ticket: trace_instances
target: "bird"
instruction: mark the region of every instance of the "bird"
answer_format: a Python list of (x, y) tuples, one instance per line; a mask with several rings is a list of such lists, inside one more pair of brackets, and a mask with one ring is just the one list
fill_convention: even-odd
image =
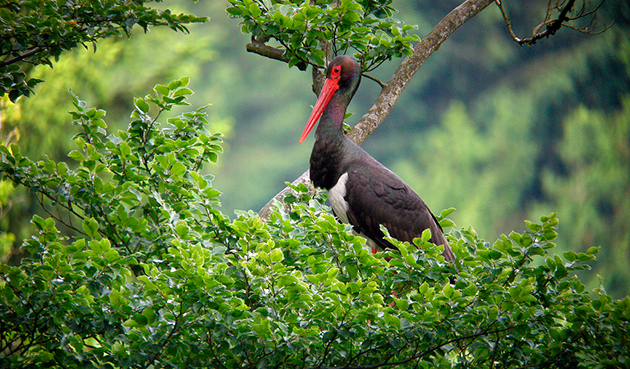
[(304, 141), (318, 121), (313, 149), (310, 158), (310, 178), (314, 186), (328, 191), (328, 199), (335, 215), (341, 222), (352, 225), (354, 231), (365, 238), (373, 253), (387, 249), (397, 249), (392, 243), (385, 239), (381, 226), (385, 227), (391, 236), (398, 240), (412, 243), (414, 238), (421, 237), (424, 230), (429, 229), (431, 233), (430, 242), (436, 245), (443, 245), (444, 250), (442, 254), (447, 261), (454, 262), (456, 257), (445, 237), (439, 222), (419, 195), (397, 175), (378, 161), (344, 134), (343, 123), (347, 108), (359, 86), (362, 72), (361, 66), (354, 58), (343, 55), (334, 58), (327, 67), (325, 81), (319, 96), (300, 139), (300, 144)]

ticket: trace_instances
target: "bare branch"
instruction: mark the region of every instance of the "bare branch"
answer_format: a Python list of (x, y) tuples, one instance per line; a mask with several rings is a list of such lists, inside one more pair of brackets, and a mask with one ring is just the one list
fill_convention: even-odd
[[(494, 0), (501, 12), (509, 34), (512, 39), (521, 45), (526, 45), (530, 46), (534, 44), (539, 40), (554, 35), (560, 28), (565, 27), (584, 33), (598, 34), (611, 27), (606, 25), (600, 30), (595, 30), (591, 28), (595, 24), (596, 12), (606, 0), (601, 0), (597, 5), (591, 8), (587, 4), (587, 0), (583, 0), (580, 9), (576, 11), (573, 9), (575, 5), (575, 0), (569, 0), (564, 3), (564, 0), (549, 1), (545, 19), (540, 24), (533, 28), (531, 37), (525, 38), (521, 38), (517, 36), (512, 27), (511, 21), (505, 8), (502, 0)], [(585, 26), (575, 26), (572, 22), (583, 19), (591, 16), (591, 18)], [(557, 18), (551, 15), (557, 13)]]

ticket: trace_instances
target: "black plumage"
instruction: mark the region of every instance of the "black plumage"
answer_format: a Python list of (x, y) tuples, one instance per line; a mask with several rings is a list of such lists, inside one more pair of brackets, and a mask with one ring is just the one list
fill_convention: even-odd
[(310, 160), (310, 176), (314, 185), (329, 191), (329, 199), (334, 211), (338, 218), (353, 225), (354, 230), (372, 241), (373, 245), (381, 249), (394, 248), (393, 244), (383, 239), (382, 224), (395, 239), (411, 242), (427, 228), (431, 230), (431, 242), (437, 245), (444, 245), (444, 258), (452, 262), (456, 258), (444, 236), (443, 231), (436, 219), (425, 203), (405, 182), (344, 135), (343, 130), (343, 122), (347, 107), (359, 85), (361, 77), (361, 68), (355, 60), (346, 56), (339, 56), (332, 61), (327, 68), (326, 81), (316, 105), (302, 136), (302, 142), (321, 116), (315, 135), (316, 138)]

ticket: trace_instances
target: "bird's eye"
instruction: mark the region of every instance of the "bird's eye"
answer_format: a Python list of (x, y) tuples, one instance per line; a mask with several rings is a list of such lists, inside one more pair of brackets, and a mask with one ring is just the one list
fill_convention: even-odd
[(340, 74), (341, 70), (341, 66), (337, 66), (333, 67), (331, 75), (332, 78), (337, 78)]

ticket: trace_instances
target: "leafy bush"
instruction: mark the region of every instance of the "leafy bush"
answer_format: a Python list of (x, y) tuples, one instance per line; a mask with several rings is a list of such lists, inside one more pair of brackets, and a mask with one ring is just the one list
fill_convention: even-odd
[(393, 58), (412, 54), (414, 41), (419, 41), (419, 37), (409, 33), (415, 26), (405, 24), (392, 16), (396, 10), (391, 5), (392, 0), (356, 1), (343, 0), (338, 2), (322, 1), (237, 0), (229, 0), (230, 4), (227, 10), (231, 16), (242, 19), (242, 32), (249, 34), (258, 42), (263, 44), (271, 39), (275, 40), (287, 58), (290, 66), (311, 64), (320, 67), (325, 66), (325, 55), (323, 43), (329, 42), (332, 49), (332, 55), (339, 55), (354, 49), (355, 59), (360, 60), (365, 70), (373, 70), (385, 61)]
[(34, 161), (20, 155), (18, 146), (0, 146), (2, 174), (37, 193), (51, 218), (33, 217), (38, 233), (23, 243), (31, 256), (16, 267), (0, 266), (0, 367), (228, 367), (377, 367), (397, 365), (404, 367), (619, 367), (628, 365), (630, 298), (614, 301), (601, 288), (590, 295), (573, 272), (587, 268), (597, 251), (551, 255), (558, 221), (554, 213), (491, 244), (479, 239), (473, 229), (452, 231), (448, 237), (460, 263), (458, 274), (453, 278), (439, 248), (427, 242), (427, 233), (413, 245), (397, 243), (401, 252), (369, 253), (364, 241), (330, 215), (322, 194), (310, 198), (304, 186), (296, 186), (297, 196), (288, 197), (293, 209), (285, 214), (278, 205), (267, 224), (248, 211), (231, 221), (217, 210), (219, 192), (212, 187), (212, 176), (203, 173), (203, 164), (218, 159), (221, 137), (206, 131), (204, 108), (161, 122), (162, 113), (186, 102), (187, 78), (156, 86), (152, 95), (137, 99), (128, 130), (107, 134), (104, 111), (88, 107), (75, 96), (73, 120), (83, 131), (74, 138), (78, 148), (68, 154), (75, 162)]

